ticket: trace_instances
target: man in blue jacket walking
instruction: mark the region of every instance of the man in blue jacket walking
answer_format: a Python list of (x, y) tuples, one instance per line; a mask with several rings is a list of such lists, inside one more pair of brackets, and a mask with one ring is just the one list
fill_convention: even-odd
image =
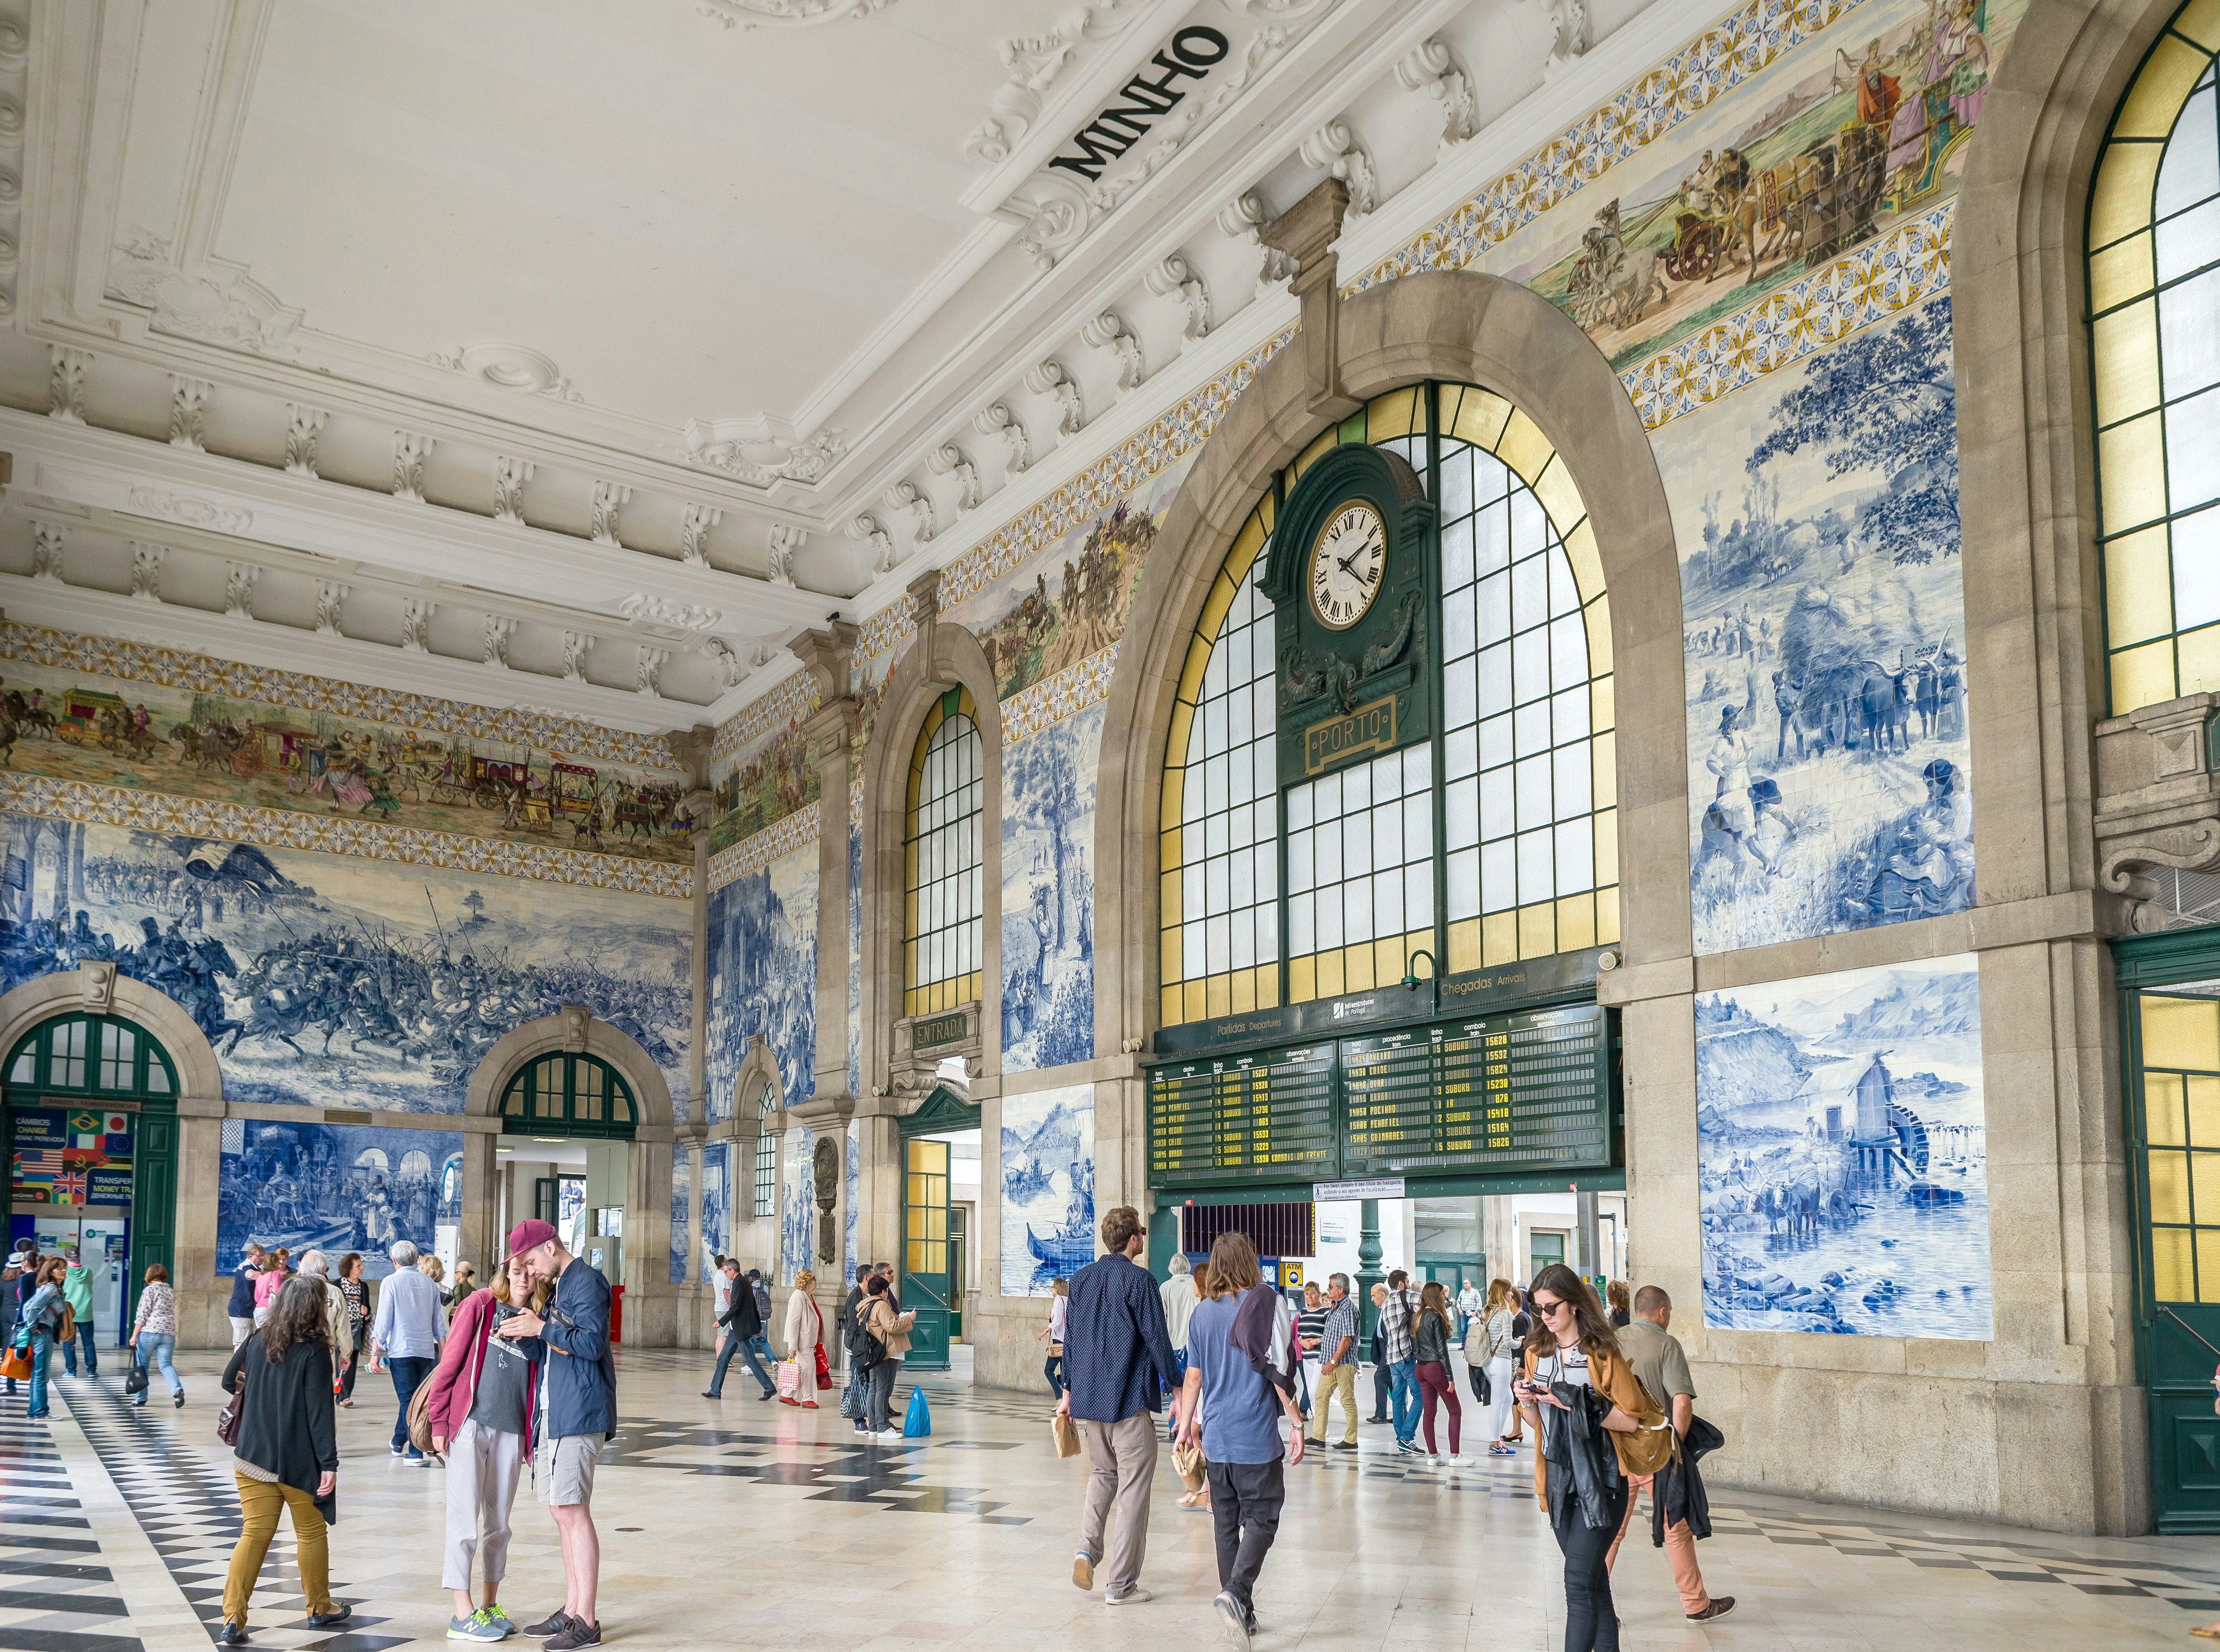
[(604, 1275), (564, 1249), (552, 1225), (537, 1219), (520, 1222), (508, 1237), (508, 1253), (524, 1257), (533, 1275), (554, 1285), (546, 1317), (521, 1312), (500, 1324), (496, 1335), (539, 1343), (545, 1375), (540, 1388), (546, 1418), (533, 1465), (534, 1487), (558, 1525), (567, 1583), (564, 1606), (522, 1632), (546, 1641), (549, 1652), (571, 1652), (602, 1643), (596, 1611), (599, 1548), (589, 1506), (596, 1466), (615, 1424), (614, 1367), (608, 1334), (611, 1293)]

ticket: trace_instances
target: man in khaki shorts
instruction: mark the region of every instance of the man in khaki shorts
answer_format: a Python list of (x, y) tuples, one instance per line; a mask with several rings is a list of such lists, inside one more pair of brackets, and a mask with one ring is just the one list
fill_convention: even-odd
[(610, 1289), (602, 1273), (565, 1250), (552, 1225), (535, 1219), (519, 1223), (508, 1237), (510, 1255), (523, 1256), (533, 1275), (554, 1285), (545, 1318), (525, 1312), (506, 1319), (494, 1334), (514, 1339), (537, 1339), (546, 1349), (540, 1393), (543, 1412), (533, 1472), (537, 1496), (550, 1506), (560, 1538), (567, 1589), (564, 1606), (522, 1631), (546, 1641), (550, 1652), (571, 1652), (601, 1644), (596, 1609), (599, 1549), (589, 1507), (596, 1468), (606, 1442), (614, 1436), (615, 1414), (614, 1369), (608, 1334)]

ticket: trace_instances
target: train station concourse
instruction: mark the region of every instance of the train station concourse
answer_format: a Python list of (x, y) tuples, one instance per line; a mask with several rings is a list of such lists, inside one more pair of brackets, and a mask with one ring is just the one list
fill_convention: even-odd
[[(0, 1287), (0, 1649), (168, 1652), (235, 1638), (326, 1652), (537, 1630), (559, 1652), (611, 1641), (1137, 1644), (1198, 1635), (1280, 1648), (2160, 1647), (2220, 1622), (2220, 0), (0, 0), (0, 1127), (14, 1262)], [(345, 1518), (232, 1562), (296, 1487), (270, 1463), (270, 1400), (215, 1432), (234, 1347), (320, 1340), (289, 1280), (321, 1275), (354, 1366), (290, 1388)], [(1265, 1519), (1225, 1372), (1245, 1345), (1305, 1410), (1358, 1409), (1284, 1467), (1277, 1552), (1251, 1566)], [(444, 1580), (474, 1554), (470, 1474), (516, 1481), (510, 1620)], [(1164, 1427), (1088, 1414), (1106, 1369), (1137, 1357), (1131, 1406), (1207, 1378), (1195, 1491)], [(1147, 1555), (1081, 1523), (1094, 1463), (1146, 1535)], [(1285, 1352), (1346, 1322), (1356, 1380)], [(575, 1455), (460, 1460), (460, 1427)], [(882, 1270), (900, 1324), (857, 1334), (854, 1297)], [(1281, 1296), (1231, 1331), (1193, 1288)], [(541, 1315), (505, 1266), (569, 1257)], [(1529, 1360), (1577, 1424), (1522, 1417)], [(522, 1311), (529, 1381), (482, 1351)]]

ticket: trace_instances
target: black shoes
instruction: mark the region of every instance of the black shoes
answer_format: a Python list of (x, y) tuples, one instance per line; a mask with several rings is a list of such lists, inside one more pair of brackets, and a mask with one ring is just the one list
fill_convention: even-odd
[(1693, 1623), (1708, 1623), (1728, 1615), (1734, 1608), (1736, 1601), (1734, 1597), (1713, 1597), (1710, 1604), (1701, 1613), (1687, 1614), (1687, 1621)]
[(223, 1625), (215, 1638), (218, 1644), (227, 1646), (245, 1645), (249, 1639), (244, 1621), (227, 1621)]
[(351, 1617), (352, 1608), (350, 1604), (340, 1603), (332, 1611), (325, 1613), (310, 1613), (306, 1619), (310, 1627), (320, 1630), (343, 1624)]
[(571, 1619), (563, 1609), (557, 1609), (546, 1618), (536, 1623), (524, 1626), (521, 1632), (529, 1637), (545, 1640), (558, 1636), (570, 1625)]
[(579, 1649), (600, 1646), (602, 1637), (598, 1624), (589, 1624), (573, 1615), (569, 1620), (563, 1633), (548, 1640), (546, 1643), (549, 1652), (576, 1652)]

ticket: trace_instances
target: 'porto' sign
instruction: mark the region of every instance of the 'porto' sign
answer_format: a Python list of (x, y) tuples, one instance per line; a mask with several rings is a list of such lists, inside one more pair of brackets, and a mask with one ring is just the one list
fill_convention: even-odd
[(1156, 53), (1150, 64), (1160, 72), (1152, 79), (1144, 70), (1125, 84), (1118, 102), (1105, 108), (1069, 140), (1078, 154), (1057, 154), (1049, 164), (1094, 183), (1107, 163), (1126, 154), (1151, 128), (1152, 124), (1183, 100), (1188, 89), (1179, 85), (1182, 78), (1200, 82), (1228, 55), (1230, 45), (1226, 35), (1209, 27), (1190, 26), (1179, 29), (1166, 49)]

